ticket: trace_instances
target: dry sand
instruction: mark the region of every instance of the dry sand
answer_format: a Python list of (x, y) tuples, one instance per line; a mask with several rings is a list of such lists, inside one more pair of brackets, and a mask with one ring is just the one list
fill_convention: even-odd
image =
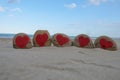
[(119, 40), (115, 40), (118, 46), (118, 50), (116, 51), (109, 51), (97, 48), (93, 49), (86, 49), (74, 47), (75, 46), (69, 47), (44, 47), (38, 48), (40, 47), (34, 47), (31, 49), (14, 49), (12, 46), (12, 39), (0, 39), (0, 80), (120, 80), (120, 38)]

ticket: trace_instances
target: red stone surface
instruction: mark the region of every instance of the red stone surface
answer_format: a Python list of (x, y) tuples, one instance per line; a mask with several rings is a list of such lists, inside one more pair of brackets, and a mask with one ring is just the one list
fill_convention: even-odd
[(56, 39), (59, 45), (61, 45), (61, 46), (67, 43), (68, 41), (69, 43), (69, 38), (62, 36), (64, 35), (58, 34), (56, 37)]
[(27, 44), (28, 44), (30, 40), (28, 36), (26, 35), (22, 36), (17, 36), (15, 40), (15, 42), (17, 46), (17, 47), (21, 48), (25, 48)]
[(82, 47), (83, 47), (87, 46), (90, 41), (91, 40), (87, 37), (81, 36), (78, 38), (79, 45)]
[(105, 39), (100, 39), (100, 44), (101, 48), (105, 49), (110, 48), (112, 48), (113, 44), (113, 42), (111, 41), (109, 41)]
[(36, 41), (39, 46), (45, 46), (46, 41), (47, 43), (48, 37), (47, 33), (42, 33), (44, 34), (37, 34), (36, 37)]

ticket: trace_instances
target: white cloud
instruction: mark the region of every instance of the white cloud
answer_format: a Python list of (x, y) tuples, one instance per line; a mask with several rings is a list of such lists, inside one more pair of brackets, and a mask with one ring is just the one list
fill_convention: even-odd
[(8, 17), (14, 17), (14, 15), (13, 14), (9, 14)]
[(20, 2), (20, 0), (8, 0), (8, 3), (13, 3)]
[(102, 3), (108, 2), (108, 0), (88, 0), (89, 3), (93, 5), (100, 5)]
[(101, 5), (103, 3), (112, 2), (116, 0), (87, 0), (87, 2), (86, 3), (81, 5), (81, 7), (85, 8), (92, 5), (97, 6)]
[(69, 4), (63, 5), (68, 8), (73, 9), (77, 7), (77, 4), (76, 3), (73, 3)]
[(70, 26), (75, 27), (79, 27), (83, 24), (79, 23), (71, 23), (67, 25), (69, 25)]
[(13, 12), (22, 12), (21, 8), (15, 8), (10, 10)]
[(4, 12), (5, 10), (5, 8), (0, 6), (0, 12)]

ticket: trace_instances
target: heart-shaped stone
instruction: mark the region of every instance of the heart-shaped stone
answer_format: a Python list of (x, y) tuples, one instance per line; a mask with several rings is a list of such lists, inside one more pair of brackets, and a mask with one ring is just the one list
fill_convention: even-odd
[(30, 39), (27, 35), (23, 35), (25, 36), (17, 36), (15, 40), (16, 46), (20, 48), (25, 48), (28, 43), (29, 43)]
[(48, 37), (47, 33), (42, 33), (44, 34), (37, 34), (36, 39), (37, 44), (42, 47), (43, 46), (45, 46), (46, 41), (47, 43)]
[(112, 48), (113, 44), (113, 42), (111, 41), (109, 41), (105, 39), (100, 39), (100, 44), (101, 48), (105, 49)]
[(78, 40), (80, 47), (84, 47), (87, 46), (90, 41), (91, 40), (87, 37), (81, 36), (78, 38)]
[(56, 37), (56, 39), (59, 45), (61, 46), (67, 43), (68, 41), (69, 43), (69, 38), (62, 36), (64, 35), (58, 34)]

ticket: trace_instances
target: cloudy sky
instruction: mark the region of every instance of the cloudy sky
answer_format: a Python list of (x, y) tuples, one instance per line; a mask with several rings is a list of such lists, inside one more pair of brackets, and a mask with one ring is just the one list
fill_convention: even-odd
[(52, 35), (59, 32), (60, 33), (64, 33), (68, 35), (75, 36), (79, 34), (87, 34), (92, 37), (97, 37), (102, 35), (106, 35), (112, 37), (120, 37), (120, 0), (0, 0), (0, 33), (17, 33), (22, 32), (30, 34), (33, 34), (36, 30), (40, 29), (47, 29), (50, 33)]

